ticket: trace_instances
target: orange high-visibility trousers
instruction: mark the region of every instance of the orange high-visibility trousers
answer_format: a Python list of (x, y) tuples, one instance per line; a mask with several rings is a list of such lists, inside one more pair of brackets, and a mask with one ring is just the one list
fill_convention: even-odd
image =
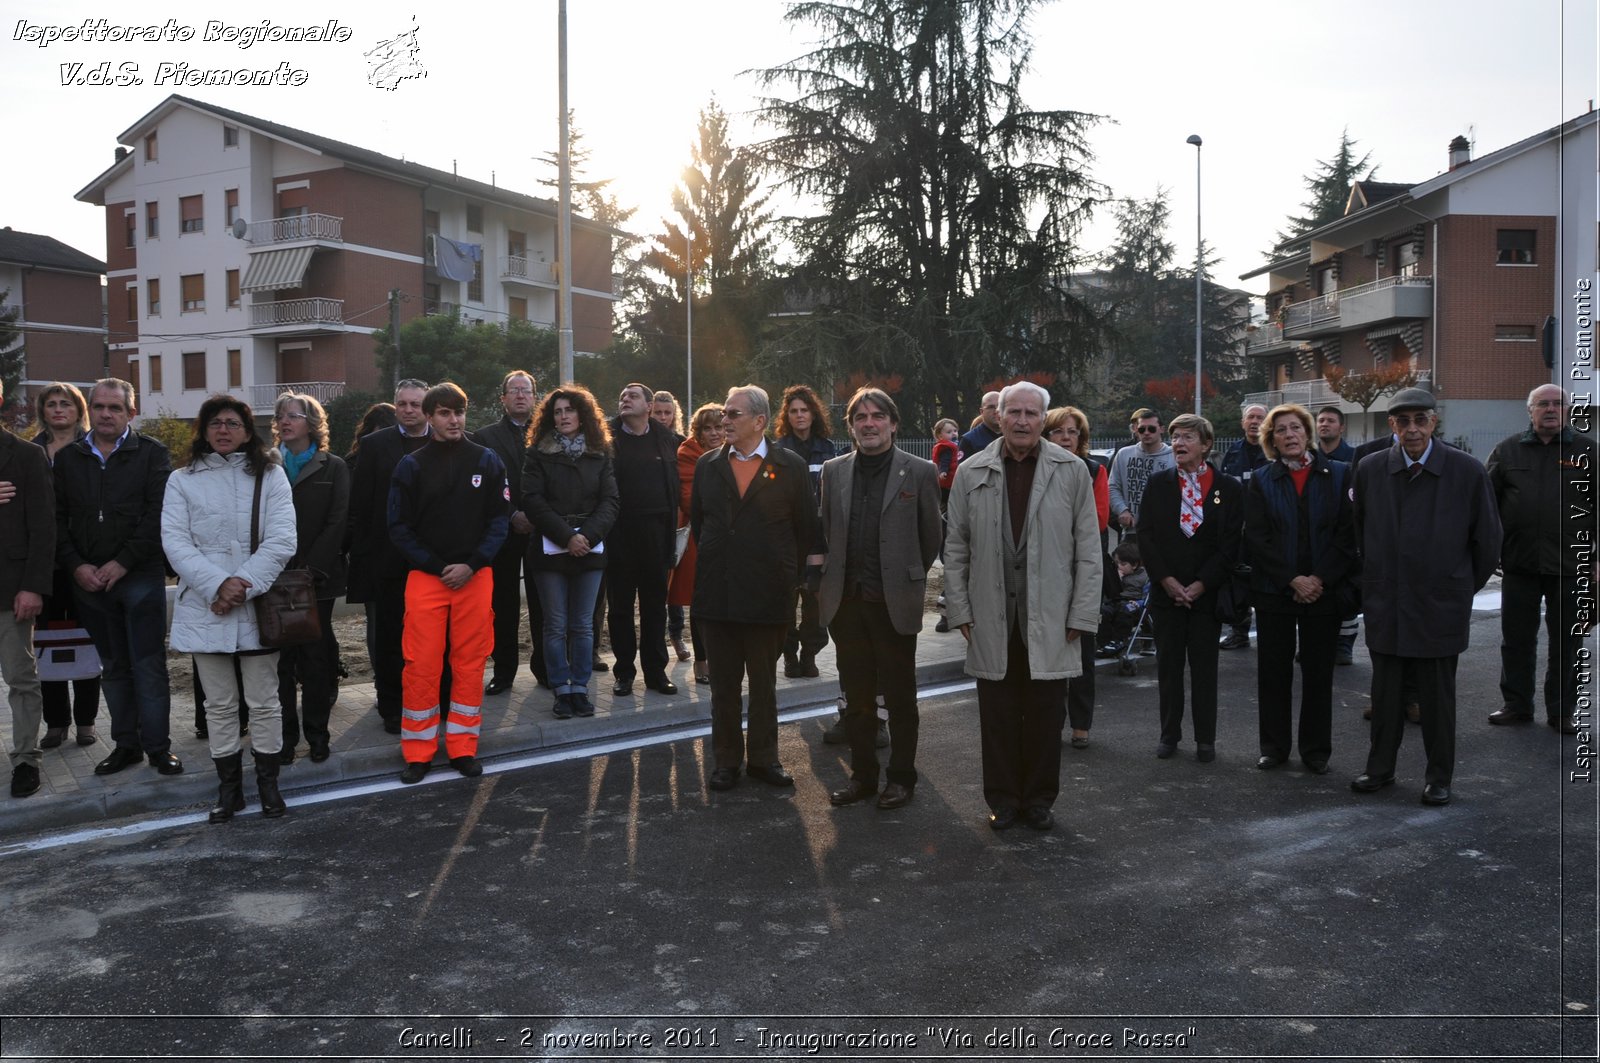
[(401, 732), (401, 751), (406, 762), (430, 762), (437, 750), (440, 719), (440, 684), (447, 641), (453, 680), (445, 727), (445, 747), (448, 758), (476, 755), (480, 730), (485, 662), (493, 648), (492, 569), (484, 566), (459, 590), (450, 590), (439, 577), (418, 571), (409, 572), (406, 587), (406, 608), (402, 641), (404, 659)]

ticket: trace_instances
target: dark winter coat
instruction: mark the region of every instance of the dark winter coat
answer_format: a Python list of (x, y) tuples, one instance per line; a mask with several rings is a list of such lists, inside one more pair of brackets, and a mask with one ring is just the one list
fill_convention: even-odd
[(603, 542), (610, 533), (618, 517), (619, 499), (610, 453), (587, 448), (577, 459), (567, 456), (553, 436), (548, 435), (527, 450), (520, 476), (523, 491), (518, 504), (535, 528), (527, 560), (530, 567), (536, 570), (572, 572), (605, 568), (606, 554), (594, 550), (580, 559), (567, 554), (546, 555), (541, 544), (544, 538), (564, 548), (576, 532), (582, 534), (593, 547)]
[(801, 584), (806, 558), (819, 539), (817, 508), (806, 463), (792, 452), (769, 445), (768, 454), (743, 497), (739, 493), (726, 444), (706, 454), (697, 462), (691, 498), (690, 533), (699, 545), (693, 611), (701, 620), (787, 626), (793, 623), (795, 589)]

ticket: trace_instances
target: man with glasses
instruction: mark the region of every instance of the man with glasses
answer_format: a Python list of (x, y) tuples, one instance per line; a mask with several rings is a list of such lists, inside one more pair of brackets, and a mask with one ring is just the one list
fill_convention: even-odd
[(1432, 439), (1436, 421), (1434, 396), (1423, 388), (1406, 388), (1391, 401), (1388, 421), (1398, 441), (1388, 451), (1368, 456), (1358, 465), (1355, 478), (1355, 520), (1364, 563), (1361, 579), (1369, 649), (1373, 665), (1371, 745), (1365, 771), (1350, 783), (1353, 790), (1366, 794), (1392, 785), (1406, 721), (1406, 684), (1415, 684), (1427, 763), (1422, 804), (1449, 804), (1455, 755), (1457, 658), (1468, 646), (1473, 595), (1489, 580), (1500, 557), (1501, 524), (1487, 472), (1472, 456)]
[(1138, 446), (1123, 447), (1113, 456), (1109, 477), (1110, 518), (1112, 526), (1119, 529), (1124, 540), (1133, 538), (1143, 494), (1150, 477), (1159, 472), (1176, 466), (1171, 447), (1163, 441), (1161, 420), (1155, 412), (1142, 409), (1133, 429), (1139, 440)]
[[(518, 655), (524, 586), (523, 563), (533, 527), (524, 512), (516, 510), (510, 514), (510, 531), (492, 566), (494, 624), (493, 674), (483, 693), (492, 697), (510, 690), (519, 667)], [(531, 373), (518, 369), (503, 376), (501, 393), (502, 419), (470, 435), (473, 441), (494, 451), (504, 464), (513, 500), (521, 500), (521, 476), (527, 443), (527, 430), (536, 396), (536, 383)], [(542, 643), (542, 612), (530, 569), (526, 576), (526, 599), (532, 634), (531, 669), (540, 686), (548, 686)]]
[[(672, 696), (679, 690), (667, 675), (666, 627), (668, 578), (674, 561), (679, 493), (676, 447), (672, 433), (650, 417), (654, 391), (636, 382), (623, 387), (618, 400), (618, 416), (611, 421), (613, 462), (620, 502), (620, 514), (607, 543), (606, 589), (612, 651), (615, 655), (613, 695), (621, 697), (632, 694), (636, 655), (648, 689)], [(638, 606), (638, 627), (634, 623), (635, 601)]]
[[(347, 599), (351, 603), (371, 603), (368, 616), (373, 638), (374, 683), (378, 712), (388, 734), (401, 734), (403, 657), (402, 644), (405, 618), (407, 563), (391, 539), (386, 518), (392, 477), (401, 459), (428, 443), (430, 427), (422, 404), (430, 386), (417, 378), (401, 379), (394, 392), (397, 424), (363, 437), (352, 483), (350, 504), (351, 558)], [(448, 692), (449, 671), (446, 667), (443, 685)]]
[[(698, 546), (693, 615), (702, 622), (710, 669), (714, 762), (708, 785), (715, 791), (732, 789), (741, 771), (779, 788), (795, 785), (778, 758), (776, 664), (793, 617), (794, 595), (810, 562), (820, 568), (816, 504), (806, 461), (792, 451), (769, 445), (764, 435), (771, 412), (766, 391), (748, 385), (731, 389), (724, 405), (725, 446), (703, 456), (696, 465), (690, 507), (691, 533)], [(741, 728), (741, 689), (749, 678), (748, 742)]]
[(992, 391), (984, 394), (981, 399), (980, 422), (960, 437), (959, 445), (962, 462), (981, 452), (991, 443), (1000, 437), (999, 407), (1000, 392)]
[(1545, 719), (1549, 726), (1568, 735), (1587, 728), (1593, 716), (1586, 710), (1577, 715), (1579, 654), (1589, 625), (1580, 620), (1579, 594), (1586, 577), (1591, 594), (1597, 572), (1591, 550), (1596, 479), (1595, 443), (1574, 432), (1568, 422), (1568, 395), (1559, 385), (1548, 384), (1535, 388), (1528, 397), (1529, 428), (1498, 443), (1486, 467), (1504, 529), (1502, 551), (1502, 667), (1500, 685), (1504, 706), (1487, 717), (1491, 725), (1519, 724), (1533, 720), (1538, 631), (1542, 600), (1548, 644), (1543, 689)]
[(158, 440), (131, 430), (130, 421), (137, 414), (130, 382), (109, 378), (98, 381), (89, 395), (90, 434), (57, 452), (54, 474), (58, 530), (57, 563), (72, 577), (77, 614), (102, 659), (102, 688), (112, 723), (113, 751), (93, 769), (97, 775), (110, 775), (145, 759), (163, 775), (179, 774), (184, 766), (170, 750), (170, 694), (165, 645), (166, 624), (165, 567), (160, 537), (161, 508), (170, 467), (168, 449)]

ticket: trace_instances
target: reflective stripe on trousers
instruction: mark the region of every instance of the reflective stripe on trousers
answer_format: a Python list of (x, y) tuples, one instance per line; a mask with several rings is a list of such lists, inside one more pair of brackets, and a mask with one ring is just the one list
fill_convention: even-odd
[(452, 673), (452, 691), (445, 728), (446, 755), (451, 758), (476, 754), (480, 729), (485, 663), (493, 647), (492, 570), (485, 566), (458, 590), (450, 590), (439, 577), (418, 571), (410, 572), (406, 586), (406, 610), (402, 646), (405, 661), (402, 682), (403, 703), (401, 745), (405, 761), (430, 761), (438, 748), (439, 690), (447, 641)]

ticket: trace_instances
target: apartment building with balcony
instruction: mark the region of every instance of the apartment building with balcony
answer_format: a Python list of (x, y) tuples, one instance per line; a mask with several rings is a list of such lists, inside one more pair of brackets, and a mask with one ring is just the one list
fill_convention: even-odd
[(0, 233), (0, 314), (15, 311), (16, 338), (4, 351), (9, 355), (22, 348), (22, 383), (6, 400), (27, 401), (31, 388), (60, 379), (82, 385), (102, 377), (104, 370), (106, 332), (103, 293), (105, 263), (50, 236), (18, 231), (7, 225)]
[(1581, 278), (1596, 279), (1594, 173), (1597, 113), (1592, 112), (1475, 159), (1462, 136), (1450, 142), (1447, 171), (1421, 183), (1354, 182), (1344, 216), (1279, 249), (1277, 258), (1241, 278), (1267, 277), (1266, 324), (1251, 332), (1246, 353), (1269, 368), (1272, 390), (1247, 397), (1270, 405), (1287, 400), (1316, 408), (1337, 403), (1350, 417), (1349, 434), (1358, 441), (1383, 431), (1388, 398), (1379, 399), (1368, 418), (1330, 389), (1325, 376), (1333, 365), (1354, 373), (1388, 365), (1407, 365), (1423, 377), (1438, 399), (1444, 434), (1485, 457), (1491, 444), (1526, 422), (1525, 396), (1535, 385), (1569, 380), (1578, 332), (1573, 297)]
[[(518, 318), (556, 328), (558, 207), (555, 203), (175, 94), (119, 134), (114, 163), (76, 194), (76, 198), (105, 208), (111, 372), (135, 382), (142, 413), (192, 416), (209, 393), (228, 390), (265, 412), (283, 389), (307, 391), (326, 401), (349, 390), (381, 391), (372, 333), (390, 323), (390, 292), (397, 292), (400, 323), (426, 313), (448, 312), (495, 324)], [(572, 267), (574, 344), (580, 351), (598, 351), (612, 340), (612, 229), (574, 215)], [(470, 277), (456, 281), (439, 271), (440, 240), (469, 253)]]

